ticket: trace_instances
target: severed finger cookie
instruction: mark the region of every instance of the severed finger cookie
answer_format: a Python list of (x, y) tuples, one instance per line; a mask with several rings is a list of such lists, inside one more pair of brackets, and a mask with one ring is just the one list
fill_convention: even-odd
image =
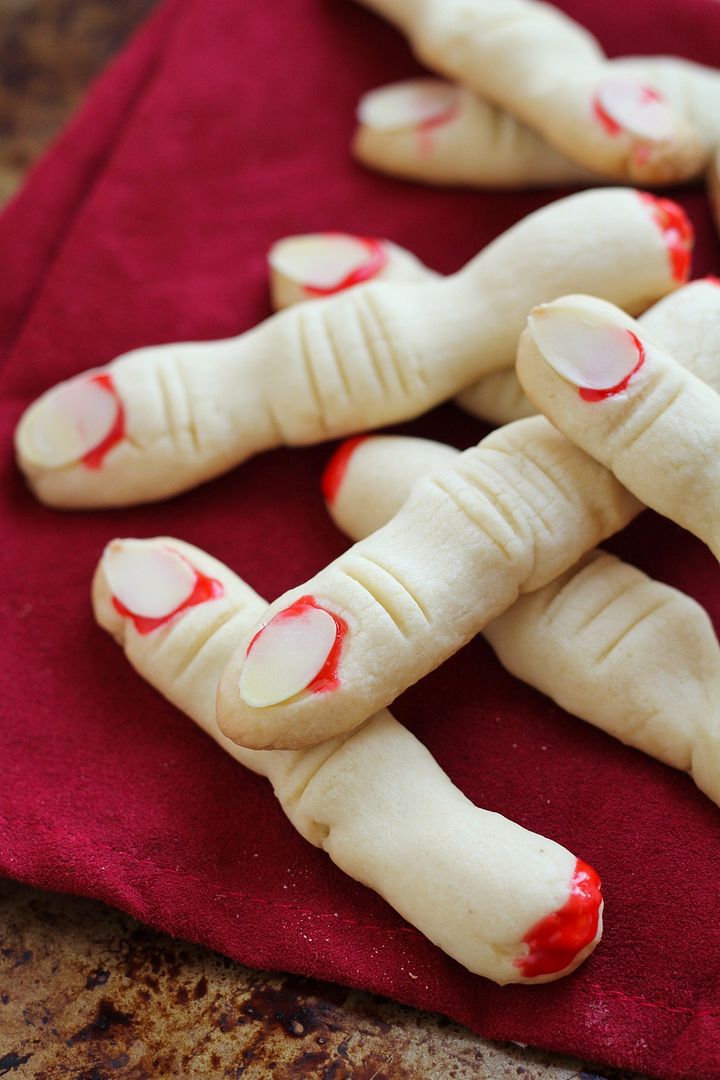
[[(542, 692), (570, 712), (673, 767), (690, 772), (697, 785), (720, 806), (720, 649), (709, 617), (696, 601), (606, 553), (595, 549), (564, 574), (537, 591), (519, 597), (509, 609), (487, 625), (482, 632), (507, 670)], [(323, 483), (328, 509), (338, 527), (356, 541), (381, 527), (403, 505), (417, 480), (457, 457), (458, 452), (442, 443), (399, 436), (372, 436), (342, 444), (329, 463)], [(716, 382), (720, 374), (720, 354), (715, 356)]]
[(98, 623), (116, 638), (134, 668), (241, 763), (269, 779), (289, 820), (308, 841), (323, 849), (344, 872), (374, 889), (433, 942), (472, 971), (501, 983), (542, 983), (569, 973), (592, 951), (601, 934), (602, 902), (596, 872), (555, 843), (528, 831), (501, 816), (475, 807), (450, 781), (423, 746), (385, 710), (347, 738), (336, 739), (305, 752), (251, 751), (239, 748), (220, 733), (214, 719), (214, 698), (218, 680), (238, 636), (247, 638), (266, 605), (258, 595), (224, 565), (193, 546), (171, 537), (147, 540), (115, 539), (105, 549), (93, 582), (93, 606)]
[(610, 474), (556, 431), (543, 417), (533, 417), (500, 429), (418, 483), (403, 507), (389, 523), (348, 550), (308, 582), (283, 595), (271, 607), (249, 644), (238, 647), (223, 674), (218, 695), (218, 720), (223, 733), (244, 746), (292, 748), (310, 745), (353, 728), (447, 658), (514, 602), (519, 593), (539, 588), (573, 565), (584, 553), (627, 523), (641, 507)]
[(706, 154), (696, 130), (651, 86), (631, 75), (618, 73), (589, 32), (553, 6), (533, 0), (361, 0), (367, 6), (386, 17), (407, 36), (417, 56), (426, 64), (511, 114), (540, 135), (553, 148), (587, 170), (610, 177), (642, 183), (666, 183), (685, 179), (700, 172)]
[[(384, 173), (431, 184), (485, 188), (524, 188), (565, 184), (590, 184), (602, 182), (599, 175), (584, 169), (550, 146), (543, 138), (508, 112), (483, 100), (466, 88), (438, 79), (417, 77), (371, 90), (362, 97), (357, 108), (357, 126), (353, 140), (353, 154), (365, 165)], [(634, 80), (662, 95), (699, 133), (706, 161), (720, 142), (720, 73), (713, 69), (674, 57), (630, 57), (615, 59), (610, 63), (617, 77)]]
[(720, 459), (720, 397), (670, 356), (642, 326), (614, 306), (592, 297), (569, 296), (532, 310), (518, 348), (517, 373), (528, 396), (568, 438), (605, 465), (631, 491), (646, 504), (703, 539), (718, 557), (720, 553), (720, 490), (718, 466)]
[[(276, 307), (282, 307), (312, 296), (316, 290), (313, 280), (331, 280), (335, 291), (354, 287), (369, 280), (416, 280), (440, 276), (425, 267), (408, 251), (388, 241), (332, 232), (280, 239), (270, 251), (269, 274), (272, 297)], [(501, 424), (532, 415), (537, 411), (520, 387), (513, 367), (499, 370), (485, 376), (458, 394), (455, 400), (461, 408), (485, 421)], [(676, 205), (666, 200), (644, 196), (666, 238), (669, 259), (677, 281), (684, 280), (688, 270), (691, 233), (687, 219)], [(670, 325), (678, 314), (673, 310)]]
[(378, 281), (281, 312), (238, 338), (206, 343), (184, 343), (141, 349), (47, 391), (26, 410), (16, 430), (17, 461), (39, 499), (49, 504), (68, 507), (122, 505), (167, 497), (230, 469), (260, 451), (281, 445), (309, 444), (417, 416), (488, 372), (511, 365), (527, 313), (536, 304), (575, 289), (610, 298), (636, 314), (686, 278), (693, 235), (679, 207), (629, 189), (584, 192), (538, 210), (501, 236), (455, 276), (427, 282)]

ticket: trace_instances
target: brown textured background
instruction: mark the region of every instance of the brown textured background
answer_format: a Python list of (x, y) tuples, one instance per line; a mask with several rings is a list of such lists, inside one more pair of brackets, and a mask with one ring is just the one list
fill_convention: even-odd
[[(293, 976), (250, 971), (210, 951), (172, 940), (99, 903), (42, 892), (0, 880), (0, 1075), (25, 1080), (140, 1080), (144, 1078), (242, 1077), (251, 1080), (269, 1077), (317, 1077), (326, 1080), (470, 1080), (601, 1080), (592, 1067), (513, 1046), (498, 1047), (437, 1016), (419, 1013), (379, 998)], [(88, 85), (157, 0), (0, 0), (0, 204), (9, 199), (28, 169), (83, 98)], [(602, 1077), (633, 1080), (625, 1074), (603, 1070)]]

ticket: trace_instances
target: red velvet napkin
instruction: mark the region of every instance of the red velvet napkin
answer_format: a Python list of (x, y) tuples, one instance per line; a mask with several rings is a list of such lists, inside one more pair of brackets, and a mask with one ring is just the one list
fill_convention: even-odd
[[(493, 1038), (517, 1040), (679, 1080), (720, 1078), (720, 813), (687, 779), (581, 723), (503, 672), (481, 640), (403, 696), (395, 708), (470, 798), (566, 845), (598, 869), (604, 881), (607, 930), (597, 952), (574, 976), (549, 986), (498, 988), (447, 959), (373, 894), (348, 879), (289, 827), (266, 782), (245, 772), (134, 674), (113, 642), (93, 624), (87, 593), (104, 542), (115, 535), (176, 534), (230, 563), (269, 599), (312, 574), (346, 544), (325, 516), (318, 484), (329, 447), (276, 451), (165, 505), (103, 513), (58, 513), (37, 505), (14, 468), (10, 435), (23, 407), (50, 384), (135, 346), (178, 339), (221, 337), (247, 329), (268, 313), (264, 255), (274, 238), (297, 231), (334, 228), (385, 236), (411, 248), (438, 270), (452, 271), (524, 214), (562, 193), (486, 194), (425, 189), (364, 172), (348, 156), (354, 106), (361, 91), (417, 70), (397, 33), (360, 8), (337, 0), (286, 0), (281, 4), (240, 4), (235, 0), (169, 0), (97, 86), (86, 107), (39, 168), (0, 224), (0, 308), (3, 541), (2, 785), (0, 791), (0, 871), (35, 885), (101, 898), (172, 934), (205, 943), (250, 965), (300, 972), (383, 993), (417, 1007), (439, 1010)], [(596, 32), (610, 53), (672, 51), (708, 63), (718, 60), (720, 6), (713, 0), (637, 0), (619, 5), (569, 0), (560, 5)], [(701, 544), (648, 513), (612, 546), (651, 573), (696, 596), (720, 620), (720, 581), (715, 561)], [(705, 197), (699, 188), (679, 193), (699, 232), (696, 273), (720, 272), (720, 256)], [(468, 446), (483, 434), (480, 426), (447, 405), (405, 429)]]

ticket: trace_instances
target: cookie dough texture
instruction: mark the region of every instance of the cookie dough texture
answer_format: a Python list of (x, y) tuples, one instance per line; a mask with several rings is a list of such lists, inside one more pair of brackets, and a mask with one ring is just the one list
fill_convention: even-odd
[[(543, 588), (520, 598), (482, 631), (505, 668), (575, 715), (675, 768), (690, 772), (697, 785), (715, 802), (720, 804), (720, 650), (710, 619), (701, 606), (683, 593), (653, 579), (615, 557), (596, 549)], [(378, 436), (359, 443), (347, 465), (342, 486), (328, 507), (334, 522), (354, 540), (367, 536), (401, 508), (416, 482), (435, 468), (443, 468), (458, 452), (441, 443), (398, 436)]]
[[(564, 971), (527, 980), (514, 962), (528, 950), (522, 939), (533, 925), (565, 904), (576, 860), (566, 849), (524, 829), (501, 816), (475, 807), (451, 782), (424, 747), (385, 710), (356, 732), (305, 751), (251, 751), (238, 747), (219, 732), (214, 715), (215, 688), (237, 639), (249, 640), (253, 625), (265, 610), (265, 602), (225, 566), (193, 546), (171, 537), (143, 541), (113, 540), (99, 564), (93, 585), (93, 607), (98, 622), (119, 642), (132, 666), (167, 698), (185, 712), (239, 762), (269, 779), (288, 818), (306, 839), (325, 850), (342, 870), (375, 890), (433, 942), (472, 971), (499, 982), (544, 982), (572, 971), (594, 947), (601, 931)], [(223, 595), (186, 609), (152, 632), (143, 634), (114, 606), (106, 572), (108, 554), (122, 545), (179, 552), (195, 569), (223, 584)]]
[(25, 411), (15, 435), (18, 461), (37, 497), (50, 505), (69, 507), (123, 505), (167, 497), (192, 487), (271, 447), (313, 443), (414, 417), (488, 373), (511, 366), (528, 311), (536, 304), (579, 289), (610, 299), (636, 314), (677, 285), (653, 204), (628, 188), (581, 193), (542, 208), (500, 236), (455, 276), (425, 283), (379, 282), (288, 309), (237, 338), (213, 343), (184, 343), (140, 349), (114, 361), (101, 374), (111, 380), (124, 411), (124, 434), (95, 469), (80, 460), (52, 462), (52, 423), (57, 419), (59, 394), (91, 377), (89, 373), (46, 393)]
[(314, 743), (353, 728), (455, 652), (523, 593), (543, 586), (575, 563), (581, 555), (631, 520), (641, 507), (609, 473), (570, 443), (541, 416), (504, 427), (418, 483), (402, 509), (387, 525), (352, 547), (310, 581), (284, 595), (269, 608), (270, 619), (307, 594), (346, 621), (348, 629), (340, 654), (337, 689), (323, 693), (301, 692), (285, 703), (253, 708), (243, 700), (239, 685), (246, 650), (237, 649), (224, 673), (218, 696), (218, 720), (224, 733), (244, 746), (293, 748)]
[(361, 0), (366, 6), (386, 17), (407, 36), (417, 56), (430, 67), (471, 90), (482, 99), (507, 111), (541, 136), (548, 145), (583, 168), (615, 179), (646, 183), (666, 183), (691, 177), (702, 168), (704, 152), (700, 137), (685, 119), (668, 108), (660, 125), (636, 124), (633, 107), (625, 127), (604, 124), (597, 115), (597, 100), (605, 88), (627, 78), (619, 77), (591, 34), (552, 5), (531, 0)]
[[(517, 371), (526, 394), (568, 438), (610, 469), (620, 482), (647, 505), (703, 539), (717, 557), (720, 553), (720, 493), (718, 465), (720, 458), (720, 399), (702, 380), (673, 359), (643, 326), (615, 307), (593, 297), (569, 296), (534, 310), (519, 344)], [(596, 386), (607, 369), (610, 387), (616, 380), (612, 364), (624, 362), (624, 350), (633, 339), (637, 345), (629, 347), (627, 369), (617, 368), (623, 379), (600, 400), (584, 398), (583, 391)]]

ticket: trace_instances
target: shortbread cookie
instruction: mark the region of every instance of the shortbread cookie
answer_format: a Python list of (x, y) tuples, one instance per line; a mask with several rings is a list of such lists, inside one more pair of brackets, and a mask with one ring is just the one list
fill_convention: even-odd
[[(404, 688), (442, 660), (494, 617), (518, 594), (539, 588), (555, 575), (544, 571), (543, 558), (559, 554), (555, 544), (565, 536), (565, 555), (581, 534), (588, 537), (592, 528), (604, 529), (589, 502), (599, 499), (598, 513), (610, 512), (622, 526), (637, 507), (623, 501), (623, 488), (595, 488), (595, 483), (607, 484), (607, 474), (588, 475), (586, 460), (572, 456), (570, 446), (537, 417), (504, 428), (421, 483), (392, 523), (353, 548), (309, 583), (283, 597), (270, 609), (273, 618), (257, 639), (262, 647), (257, 656), (236, 654), (224, 677), (219, 698), (219, 722), (230, 736), (251, 745), (293, 745), (361, 722), (366, 701), (386, 705)], [(713, 281), (705, 280), (688, 285), (647, 314), (647, 325), (621, 317), (647, 339), (649, 332), (676, 349), (687, 366), (717, 386), (720, 325), (719, 292)], [(639, 441), (616, 474), (619, 480), (638, 479), (633, 492), (649, 503), (644, 484), (656, 467), (669, 475), (664, 483), (687, 505), (686, 518), (715, 522), (713, 493), (702, 496), (711, 474), (706, 470), (692, 483), (692, 445), (680, 428), (660, 428), (650, 468)], [(283, 636), (285, 624), (295, 622), (297, 597), (309, 598), (337, 620), (335, 637), (328, 621), (329, 652), (317, 638), (307, 650), (301, 634), (295, 641)], [(572, 432), (606, 464), (616, 466), (614, 452), (621, 437), (605, 423), (596, 438), (591, 421), (575, 418)], [(288, 685), (274, 683), (274, 666), (289, 670), (286, 654), (298, 649), (309, 666)], [(643, 431), (657, 411), (658, 393), (653, 393), (646, 408), (636, 412), (629, 439)], [(675, 377), (682, 383), (686, 376), (712, 415), (716, 398), (695, 376), (682, 372)], [(344, 462), (335, 462), (327, 488), (341, 488), (342, 470), (353, 467), (348, 453)], [(609, 305), (589, 300), (590, 309), (605, 314)], [(705, 414), (693, 396), (694, 424)], [(690, 522), (658, 504), (658, 508), (684, 525)], [(604, 405), (580, 401), (570, 412)], [(576, 548), (565, 569), (588, 549)], [(389, 489), (402, 461), (388, 471)], [(382, 476), (382, 460), (375, 456), (374, 473)], [(391, 508), (387, 490), (377, 507)], [(707, 457), (716, 446), (706, 431)], [(544, 310), (566, 312), (560, 301)], [(591, 397), (607, 393), (593, 386)], [(569, 492), (574, 475), (579, 489)], [(571, 504), (575, 521), (567, 519)], [(554, 479), (548, 491), (547, 473)]]
[[(600, 177), (575, 164), (510, 114), (480, 98), (464, 87), (433, 78), (414, 78), (371, 90), (360, 99), (352, 151), (359, 161), (373, 169), (396, 176), (432, 184), (483, 188), (506, 187), (530, 188), (562, 184), (591, 184), (601, 182)], [(706, 161), (720, 142), (720, 73), (712, 68), (671, 57), (627, 57), (611, 61), (616, 76), (632, 79), (656, 90), (695, 127), (702, 142)]]
[(418, 57), (429, 66), (500, 107), (537, 132), (552, 147), (587, 170), (610, 177), (644, 183), (665, 183), (689, 178), (701, 169), (705, 151), (697, 133), (659, 94), (641, 80), (616, 72), (591, 34), (553, 6), (533, 0), (361, 0), (366, 5), (390, 20), (407, 35)]
[[(312, 289), (307, 277), (309, 259), (294, 259), (297, 241), (311, 250), (314, 265), (321, 268), (320, 273), (329, 276), (348, 248), (348, 240), (356, 240), (355, 253), (362, 252), (371, 241), (366, 238), (353, 238), (341, 233), (322, 233), (297, 238), (290, 237), (277, 243), (274, 250), (282, 254), (284, 270), (281, 275), (271, 261), (269, 267), (272, 293), (276, 303), (291, 303), (303, 296), (308, 297)], [(466, 411), (485, 421), (501, 424), (534, 415), (537, 411), (520, 387), (513, 367), (488, 374), (456, 396), (456, 403)], [(711, 318), (718, 318), (717, 306), (720, 296), (715, 289), (709, 299), (695, 282), (698, 304), (697, 310), (682, 288), (665, 300), (670, 302), (667, 316), (661, 319), (670, 332), (675, 325), (680, 336), (697, 333), (696, 320), (708, 316), (706, 300), (710, 299)], [(685, 216), (676, 213), (674, 205), (664, 200), (655, 200), (654, 205), (657, 218), (663, 220), (669, 247), (669, 257), (679, 280), (686, 275), (688, 231)], [(409, 280), (416, 280), (424, 273), (430, 278), (439, 276), (425, 267), (403, 248), (391, 244), (387, 249), (386, 261), (374, 264), (376, 276), (392, 274), (394, 279), (401, 280), (407, 272)], [(362, 273), (349, 273), (339, 288), (351, 288), (369, 278), (370, 263), (362, 264)], [(712, 363), (708, 372), (717, 381), (717, 366)], [(673, 303), (672, 297), (683, 296), (679, 304)], [(374, 245), (387, 245), (386, 241), (374, 240)]]
[[(720, 649), (709, 617), (693, 599), (597, 549), (565, 573), (538, 591), (520, 597), (508, 610), (485, 626), (483, 633), (507, 670), (553, 699), (566, 710), (669, 765), (690, 772), (698, 785), (714, 802), (720, 804)], [(436, 468), (442, 468), (459, 452), (441, 443), (399, 436), (376, 436), (342, 444), (328, 465), (324, 487), (329, 512), (340, 529), (357, 541), (381, 526), (402, 507), (416, 481)]]
[(584, 553), (627, 523), (641, 508), (612, 475), (562, 437), (543, 417), (533, 417), (500, 429), (415, 486), (409, 499), (390, 523), (355, 545), (308, 582), (276, 600), (248, 646), (237, 648), (220, 682), (217, 717), (222, 731), (240, 744), (256, 748), (293, 748), (312, 744), (353, 728), (461, 647), (524, 592), (539, 588), (573, 565)]
[(692, 236), (679, 207), (627, 189), (584, 192), (538, 210), (497, 239), (456, 276), (427, 283), (379, 282), (288, 309), (238, 338), (212, 343), (187, 343), (140, 349), (48, 391), (24, 413), (15, 436), (19, 464), (41, 501), (67, 507), (120, 505), (166, 497), (195, 485), (270, 447), (313, 443), (417, 416), (488, 372), (511, 365), (528, 310), (537, 304), (576, 289), (605, 297), (636, 314), (686, 277)]
[(98, 622), (116, 638), (136, 670), (215, 739), (236, 760), (269, 779), (288, 818), (308, 841), (325, 850), (341, 869), (381, 894), (394, 908), (448, 954), (474, 972), (503, 983), (542, 983), (569, 973), (590, 953), (600, 937), (602, 906), (597, 875), (565, 849), (495, 814), (475, 807), (447, 778), (424, 747), (385, 710), (352, 735), (303, 752), (258, 752), (241, 749), (219, 733), (214, 716), (215, 687), (235, 641), (248, 636), (266, 604), (224, 565), (195, 548), (171, 537), (148, 540), (116, 540), (107, 545), (93, 584), (93, 605)]
[(718, 464), (720, 460), (720, 397), (665, 352), (655, 338), (648, 336), (641, 325), (610, 304), (592, 297), (570, 296), (532, 310), (519, 345), (517, 367), (519, 378), (528, 396), (566, 436), (609, 468), (623, 484), (647, 505), (704, 539), (716, 556), (720, 555), (720, 490)]

